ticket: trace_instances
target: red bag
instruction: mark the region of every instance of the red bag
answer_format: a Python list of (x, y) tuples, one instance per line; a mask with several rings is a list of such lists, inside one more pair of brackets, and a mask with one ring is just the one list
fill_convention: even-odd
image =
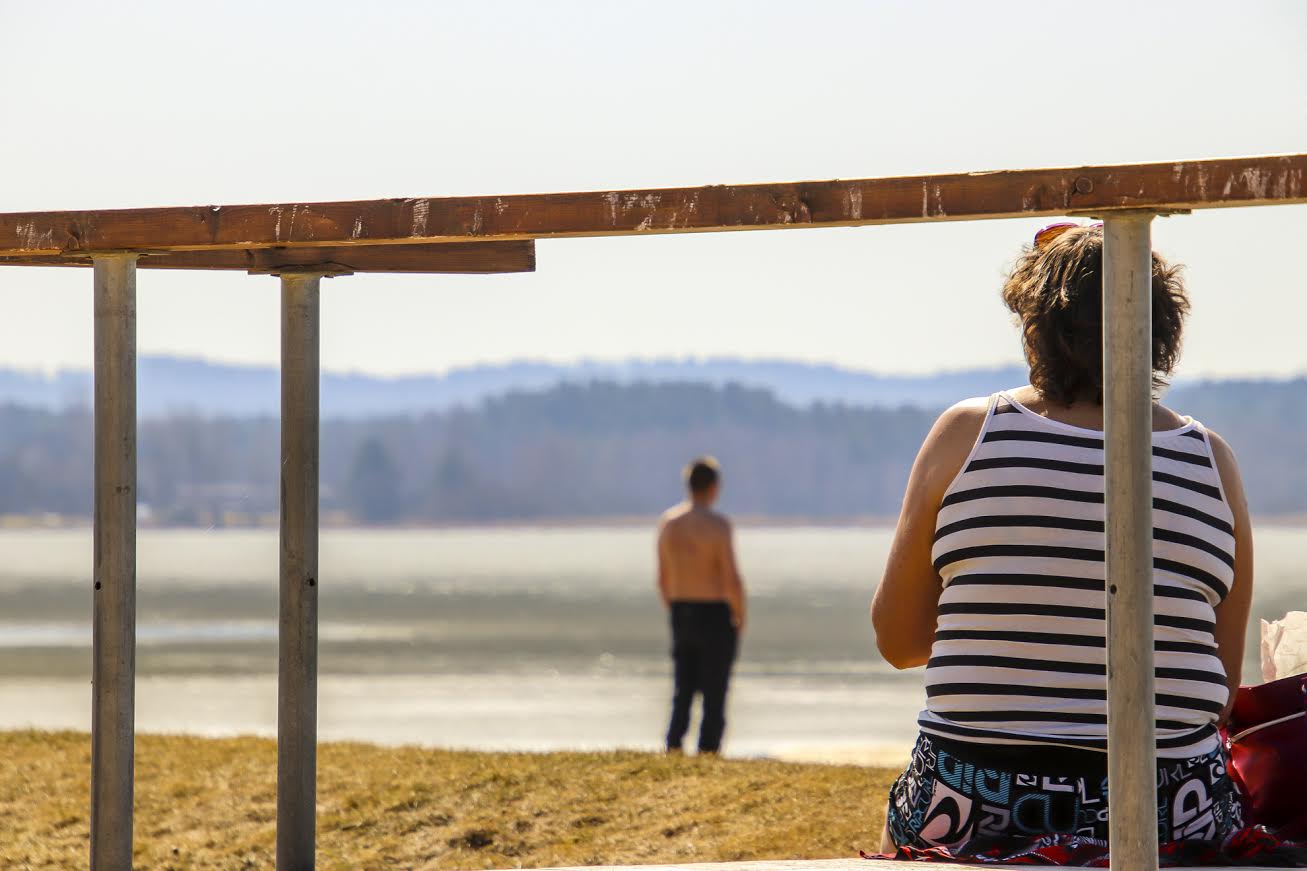
[(1227, 727), (1232, 777), (1245, 796), (1247, 814), (1246, 825), (1264, 825), (1280, 838), (1295, 839), (1307, 838), (1307, 675), (1296, 675), (1257, 686), (1239, 687)]

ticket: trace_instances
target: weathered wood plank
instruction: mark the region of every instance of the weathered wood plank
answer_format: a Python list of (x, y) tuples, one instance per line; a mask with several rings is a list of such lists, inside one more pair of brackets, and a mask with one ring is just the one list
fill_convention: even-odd
[[(139, 269), (235, 270), (270, 273), (288, 267), (326, 267), (335, 272), (440, 273), (493, 273), (530, 272), (535, 270), (534, 240), (514, 240), (507, 241), (377, 245), (202, 250), (198, 251), (165, 251), (143, 255), (138, 262)], [(91, 255), (61, 255), (0, 257), (0, 265), (33, 266), (91, 266)]]
[(102, 211), (0, 214), (0, 255), (30, 255), (113, 250), (188, 250), (462, 241), (473, 239), (518, 239), (835, 226), (1033, 216), (1129, 209), (1175, 210), (1307, 202), (1307, 154), (1179, 162), (1024, 170), (889, 178), (620, 191), (287, 204), (184, 207)]

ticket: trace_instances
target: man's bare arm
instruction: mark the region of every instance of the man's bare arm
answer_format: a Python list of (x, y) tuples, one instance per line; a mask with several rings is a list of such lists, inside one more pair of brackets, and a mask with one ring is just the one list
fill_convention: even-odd
[(666, 522), (661, 520), (658, 527), (657, 546), (657, 584), (660, 598), (665, 608), (670, 608), (670, 591), (666, 551)]
[(728, 521), (723, 521), (725, 529), (724, 552), (724, 571), (727, 600), (731, 610), (733, 624), (738, 631), (743, 631), (746, 619), (746, 600), (744, 588), (735, 557), (733, 543), (733, 531)]

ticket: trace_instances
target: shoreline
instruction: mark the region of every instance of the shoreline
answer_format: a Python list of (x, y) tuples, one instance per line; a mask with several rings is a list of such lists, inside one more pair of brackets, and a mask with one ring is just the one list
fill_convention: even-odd
[[(724, 761), (740, 763), (773, 762), (803, 765), (838, 766), (871, 769), (902, 769), (911, 759), (912, 743), (821, 744), (788, 744), (769, 751), (733, 753), (728, 740), (719, 758)], [(381, 751), (407, 751), (499, 757), (546, 757), (562, 755), (644, 755), (660, 757), (665, 755), (656, 742), (606, 747), (553, 747), (487, 748), (404, 740), (389, 741), (347, 736), (318, 737), (318, 746), (337, 745), (362, 746)], [(276, 741), (276, 729), (218, 729), (211, 731), (136, 729), (135, 734), (138, 738), (210, 741)], [(5, 724), (0, 726), (0, 744), (9, 736), (29, 734), (78, 735), (90, 741), (90, 732), (85, 728), (46, 727)], [(683, 756), (693, 758), (697, 755), (691, 747)]]
[[(481, 690), (472, 692), (463, 676), (327, 676), (320, 679), (317, 736), (321, 742), (358, 742), (380, 747), (442, 749), (495, 754), (569, 752), (650, 752), (660, 749), (667, 711), (668, 679), (660, 674), (639, 682), (603, 680), (584, 674), (556, 680), (515, 677), (477, 677)], [(791, 704), (819, 690), (808, 681), (793, 681), (778, 689), (741, 674), (732, 703), (724, 758), (871, 766), (903, 767), (916, 737), (916, 703), (885, 713), (903, 690), (884, 685), (835, 688), (807, 714), (792, 714), (781, 721), (766, 715), (778, 703)], [(276, 673), (244, 676), (140, 676), (136, 686), (136, 724), (138, 734), (220, 738), (276, 736)], [(0, 677), (0, 732), (30, 729), (89, 732), (91, 689), (85, 676), (48, 677)], [(570, 712), (579, 708), (589, 715), (579, 724)]]
[[(321, 530), (341, 530), (374, 532), (495, 530), (572, 529), (651, 529), (658, 523), (659, 514), (585, 517), (511, 518), (470, 522), (411, 523), (380, 525), (369, 525), (324, 517), (319, 526)], [(736, 528), (762, 529), (779, 528), (867, 528), (876, 529), (893, 528), (898, 518), (878, 515), (857, 515), (836, 517), (786, 516), (728, 514)], [(0, 515), (0, 531), (54, 530), (59, 529), (92, 529), (92, 518), (57, 515), (31, 516), (25, 515)], [(234, 530), (278, 530), (280, 521), (275, 517), (248, 522), (228, 522), (223, 524), (191, 525), (155, 524), (144, 518), (138, 520), (138, 530), (197, 531)], [(1307, 516), (1302, 521), (1307, 526)]]
[[(530, 519), (509, 519), (468, 522), (417, 523), (384, 525), (370, 525), (324, 519), (319, 525), (320, 530), (386, 533), (391, 532), (504, 530), (653, 529), (660, 518), (656, 515), (619, 515), (595, 517), (553, 517)], [(837, 517), (785, 516), (734, 514), (726, 513), (738, 529), (860, 529), (893, 530), (898, 517), (875, 515), (856, 515)], [(91, 517), (56, 516), (0, 515), (0, 532), (64, 530), (91, 530), (93, 526)], [(143, 519), (137, 521), (139, 531), (278, 531), (279, 525), (277, 518), (266, 518), (257, 522), (210, 525), (185, 525), (155, 524)], [(1307, 513), (1293, 513), (1282, 515), (1256, 515), (1252, 517), (1254, 527), (1269, 529), (1307, 529)]]

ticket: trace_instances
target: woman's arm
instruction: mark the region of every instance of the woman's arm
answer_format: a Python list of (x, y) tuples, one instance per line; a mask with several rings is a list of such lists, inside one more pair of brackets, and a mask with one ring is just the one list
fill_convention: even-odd
[(1240, 686), (1246, 637), (1253, 589), (1254, 563), (1252, 532), (1247, 503), (1239, 470), (1232, 450), (1220, 436), (1210, 431), (1208, 435), (1226, 499), (1234, 516), (1235, 558), (1233, 585), (1228, 595), (1215, 609), (1216, 621), (1215, 637), (1219, 656), (1226, 672), (1229, 697), (1219, 723), (1224, 724), (1233, 705), (1236, 690)]
[(871, 603), (871, 617), (879, 651), (890, 664), (900, 669), (923, 665), (928, 661), (936, 627), (938, 602), (943, 584), (932, 563), (931, 555), (938, 511), (945, 492), (971, 452), (985, 417), (989, 401), (976, 398), (953, 406), (937, 420), (914, 461), (884, 575)]

